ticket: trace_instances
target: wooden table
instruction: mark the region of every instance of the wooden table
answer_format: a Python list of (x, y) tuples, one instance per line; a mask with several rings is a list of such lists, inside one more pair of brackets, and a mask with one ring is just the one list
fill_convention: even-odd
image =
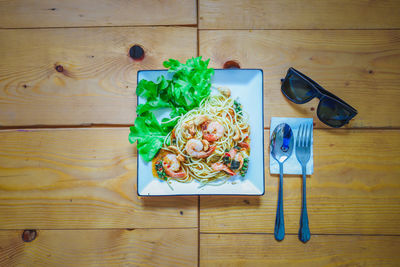
[[(0, 7), (0, 266), (86, 266), (90, 265), (119, 266), (279, 266), (284, 265), (307, 266), (366, 265), (371, 266), (400, 265), (400, 1), (290, 0), (270, 1), (221, 0), (148, 1), (76, 0), (64, 1), (2, 0)], [(297, 239), (301, 200), (301, 177), (284, 179), (285, 218), (287, 236), (283, 242), (275, 242), (273, 234), (277, 197), (277, 176), (270, 175), (266, 165), (266, 195), (259, 197), (169, 197), (138, 198), (136, 194), (136, 146), (128, 143), (127, 136), (135, 117), (135, 91), (137, 69), (162, 69), (162, 62), (170, 57), (182, 60), (199, 55), (211, 59), (212, 67), (221, 68), (226, 61), (234, 60), (243, 68), (263, 68), (265, 84), (265, 134), (268, 141), (270, 116), (315, 117), (314, 143), (315, 172), (308, 180), (308, 208), (312, 238), (304, 245)], [(359, 114), (348, 126), (336, 130), (325, 127), (316, 117), (317, 99), (303, 105), (294, 105), (280, 94), (280, 79), (290, 66), (297, 68), (358, 109)], [(133, 61), (127, 52), (135, 44), (142, 46), (146, 53), (143, 61)]]

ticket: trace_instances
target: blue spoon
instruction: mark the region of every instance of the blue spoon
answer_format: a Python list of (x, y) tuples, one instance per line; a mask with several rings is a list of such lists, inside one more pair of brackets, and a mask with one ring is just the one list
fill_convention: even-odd
[(274, 130), (271, 137), (270, 146), (271, 154), (274, 159), (278, 161), (279, 165), (280, 174), (279, 181), (279, 188), (277, 209), (274, 234), (276, 240), (280, 241), (284, 239), (285, 233), (284, 219), (283, 206), (283, 163), (292, 155), (294, 141), (293, 137), (293, 133), (289, 125), (285, 123), (281, 123)]

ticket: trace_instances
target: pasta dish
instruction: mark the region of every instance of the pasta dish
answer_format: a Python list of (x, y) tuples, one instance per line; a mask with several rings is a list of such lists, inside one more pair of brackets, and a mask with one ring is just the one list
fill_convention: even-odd
[(232, 176), (239, 175), (244, 176), (247, 171), (249, 161), (250, 149), (250, 129), (248, 121), (248, 115), (243, 111), (240, 103), (230, 97), (231, 91), (226, 88), (219, 88), (218, 93), (211, 95), (203, 100), (198, 107), (191, 110), (179, 118), (177, 123), (173, 129), (164, 140), (164, 144), (158, 154), (153, 160), (153, 165), (154, 175), (159, 178), (166, 181), (173, 180), (186, 183), (196, 180), (205, 185), (214, 182), (213, 184), (218, 184), (226, 182)]

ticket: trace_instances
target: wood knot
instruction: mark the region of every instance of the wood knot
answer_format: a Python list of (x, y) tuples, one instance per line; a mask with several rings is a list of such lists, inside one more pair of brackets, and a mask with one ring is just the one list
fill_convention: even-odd
[(139, 61), (143, 59), (145, 55), (145, 53), (142, 47), (138, 45), (135, 45), (131, 47), (129, 51), (129, 54), (131, 58), (137, 61)]
[(238, 62), (234, 60), (228, 60), (230, 61), (226, 61), (223, 66), (224, 70), (225, 69), (235, 68), (240, 69), (240, 66)]
[(37, 235), (37, 234), (36, 230), (28, 229), (29, 230), (24, 230), (22, 234), (22, 240), (25, 242), (31, 242), (36, 239)]
[(56, 65), (55, 68), (57, 72), (63, 72), (64, 70), (63, 66), (61, 65)]

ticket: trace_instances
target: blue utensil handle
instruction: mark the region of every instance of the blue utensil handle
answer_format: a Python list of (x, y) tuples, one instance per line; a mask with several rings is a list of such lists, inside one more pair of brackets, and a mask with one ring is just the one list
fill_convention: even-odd
[(278, 198), (277, 209), (275, 225), (274, 236), (275, 234), (275, 239), (279, 241), (283, 240), (285, 235), (284, 217), (283, 208), (283, 164), (279, 163), (280, 174), (279, 181), (279, 189)]
[(306, 199), (306, 167), (302, 165), (303, 181), (303, 185), (302, 204), (302, 208), (300, 221), (299, 238), (303, 243), (306, 243), (310, 238), (310, 234), (308, 217)]

